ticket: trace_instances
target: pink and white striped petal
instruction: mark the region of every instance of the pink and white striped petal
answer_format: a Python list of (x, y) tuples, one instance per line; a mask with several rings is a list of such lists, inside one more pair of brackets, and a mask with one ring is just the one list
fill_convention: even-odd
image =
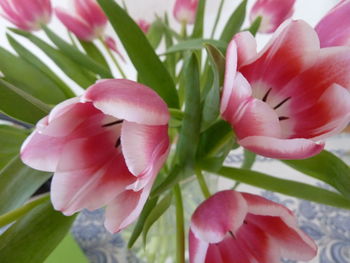
[(303, 159), (311, 157), (321, 152), (324, 148), (324, 143), (317, 143), (310, 140), (301, 138), (289, 139), (282, 139), (264, 136), (250, 136), (239, 140), (238, 143), (245, 148), (251, 151), (264, 156), (272, 158), (281, 159)]
[(108, 80), (102, 80), (91, 86), (86, 92), (82, 99), (86, 101), (92, 101), (94, 106), (99, 109), (105, 114), (111, 115), (119, 119), (124, 119), (131, 122), (135, 122), (140, 124), (153, 125), (164, 125), (168, 123), (169, 117), (167, 106), (163, 100), (158, 96), (156, 92), (139, 83), (124, 79), (112, 79)]
[[(243, 197), (237, 192), (228, 190), (226, 191), (222, 191), (212, 196), (199, 206), (194, 213), (191, 220), (191, 229), (195, 236), (205, 242), (210, 243), (216, 243), (222, 241), (229, 232), (235, 233), (242, 224), (247, 212), (247, 205)], [(225, 210), (225, 214), (221, 212)]]

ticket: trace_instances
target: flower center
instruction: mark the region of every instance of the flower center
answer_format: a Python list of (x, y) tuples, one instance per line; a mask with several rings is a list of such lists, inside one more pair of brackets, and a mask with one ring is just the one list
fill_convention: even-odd
[[(124, 120), (122, 119), (114, 121), (113, 122), (109, 122), (105, 124), (102, 125), (102, 127), (109, 127), (117, 125), (122, 124)], [(120, 134), (117, 138), (117, 139), (114, 146), (116, 147), (114, 148), (118, 148), (120, 145), (121, 143)]]

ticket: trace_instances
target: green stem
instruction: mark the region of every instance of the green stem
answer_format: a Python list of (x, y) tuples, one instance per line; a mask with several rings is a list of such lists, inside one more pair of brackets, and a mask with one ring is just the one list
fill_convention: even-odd
[(45, 194), (36, 198), (22, 206), (5, 214), (0, 216), (0, 228), (5, 226), (11, 223), (27, 213), (34, 208), (39, 205), (48, 200), (49, 200), (49, 194)]
[(177, 119), (183, 119), (184, 117), (184, 112), (179, 109), (174, 108), (170, 108), (168, 109), (172, 117), (173, 117)]
[(223, 7), (223, 5), (225, 1), (226, 0), (221, 0), (217, 15), (215, 20), (211, 35), (211, 38), (213, 38), (216, 31), (216, 30), (218, 23), (219, 19), (220, 19)]
[(117, 68), (119, 72), (125, 80), (127, 77), (126, 75), (119, 64), (117, 60), (109, 48), (103, 40), (102, 38), (99, 38), (100, 41), (104, 47), (111, 59), (114, 64)]
[(181, 24), (181, 30), (180, 34), (181, 38), (185, 40), (187, 37), (187, 23), (186, 21), (182, 21)]
[(176, 211), (176, 237), (177, 243), (176, 252), (177, 250), (176, 257), (176, 263), (185, 263), (185, 243), (184, 222), (184, 217), (183, 204), (181, 190), (178, 184), (176, 184), (173, 189), (175, 197)]
[(207, 199), (211, 196), (209, 189), (203, 176), (202, 172), (200, 168), (196, 168), (196, 169), (195, 173), (199, 184), (204, 197)]

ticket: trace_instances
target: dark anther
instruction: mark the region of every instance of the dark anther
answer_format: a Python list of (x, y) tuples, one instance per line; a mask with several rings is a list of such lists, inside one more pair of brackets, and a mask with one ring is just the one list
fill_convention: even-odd
[(270, 93), (272, 88), (270, 88), (266, 93), (262, 99), (262, 101), (266, 102), (267, 99), (269, 94)]
[(104, 124), (103, 123), (102, 127), (106, 127), (115, 125), (119, 124), (123, 122), (123, 120), (118, 120), (110, 123)]
[(243, 222), (244, 224), (248, 224), (248, 223), (245, 219)]
[(291, 97), (288, 97), (285, 99), (277, 105), (273, 108), (276, 109), (283, 105), (284, 103), (291, 99)]
[(121, 141), (120, 137), (119, 137), (116, 142), (115, 144), (115, 148), (118, 148), (120, 146), (121, 142)]
[(233, 239), (237, 239), (236, 238), (232, 231), (229, 231), (229, 233)]
[(279, 116), (279, 121), (281, 121), (289, 119), (289, 117), (281, 116), (280, 118)]

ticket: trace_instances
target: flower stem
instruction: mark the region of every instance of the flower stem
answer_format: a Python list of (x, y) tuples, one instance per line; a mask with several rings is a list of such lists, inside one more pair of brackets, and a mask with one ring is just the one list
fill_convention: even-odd
[(126, 75), (119, 64), (117, 60), (107, 45), (102, 38), (99, 38), (100, 41), (104, 47), (112, 61), (117, 68), (122, 77), (122, 78), (126, 79), (127, 77)]
[(202, 172), (200, 168), (196, 168), (196, 169), (195, 173), (199, 184), (204, 197), (207, 199), (208, 198), (211, 196), (210, 192), (203, 175)]
[(185, 243), (184, 222), (184, 217), (183, 204), (181, 190), (178, 184), (176, 184), (173, 189), (175, 197), (176, 211), (176, 235), (177, 245), (176, 252), (177, 250), (176, 257), (176, 263), (185, 263)]
[(77, 44), (76, 41), (75, 41), (73, 36), (71, 32), (69, 31), (68, 30), (68, 35), (70, 40), (72, 44), (75, 48), (79, 49)]
[(216, 31), (216, 30), (218, 23), (219, 19), (220, 19), (223, 7), (223, 5), (225, 1), (226, 0), (221, 0), (218, 11), (214, 24), (211, 35), (211, 38), (213, 38)]
[(181, 30), (180, 35), (182, 39), (186, 39), (187, 37), (187, 23), (186, 21), (182, 21), (181, 24)]
[(34, 208), (39, 205), (48, 200), (49, 200), (49, 194), (45, 194), (36, 198), (22, 206), (5, 214), (0, 216), (0, 228), (5, 226), (11, 223), (27, 213)]

